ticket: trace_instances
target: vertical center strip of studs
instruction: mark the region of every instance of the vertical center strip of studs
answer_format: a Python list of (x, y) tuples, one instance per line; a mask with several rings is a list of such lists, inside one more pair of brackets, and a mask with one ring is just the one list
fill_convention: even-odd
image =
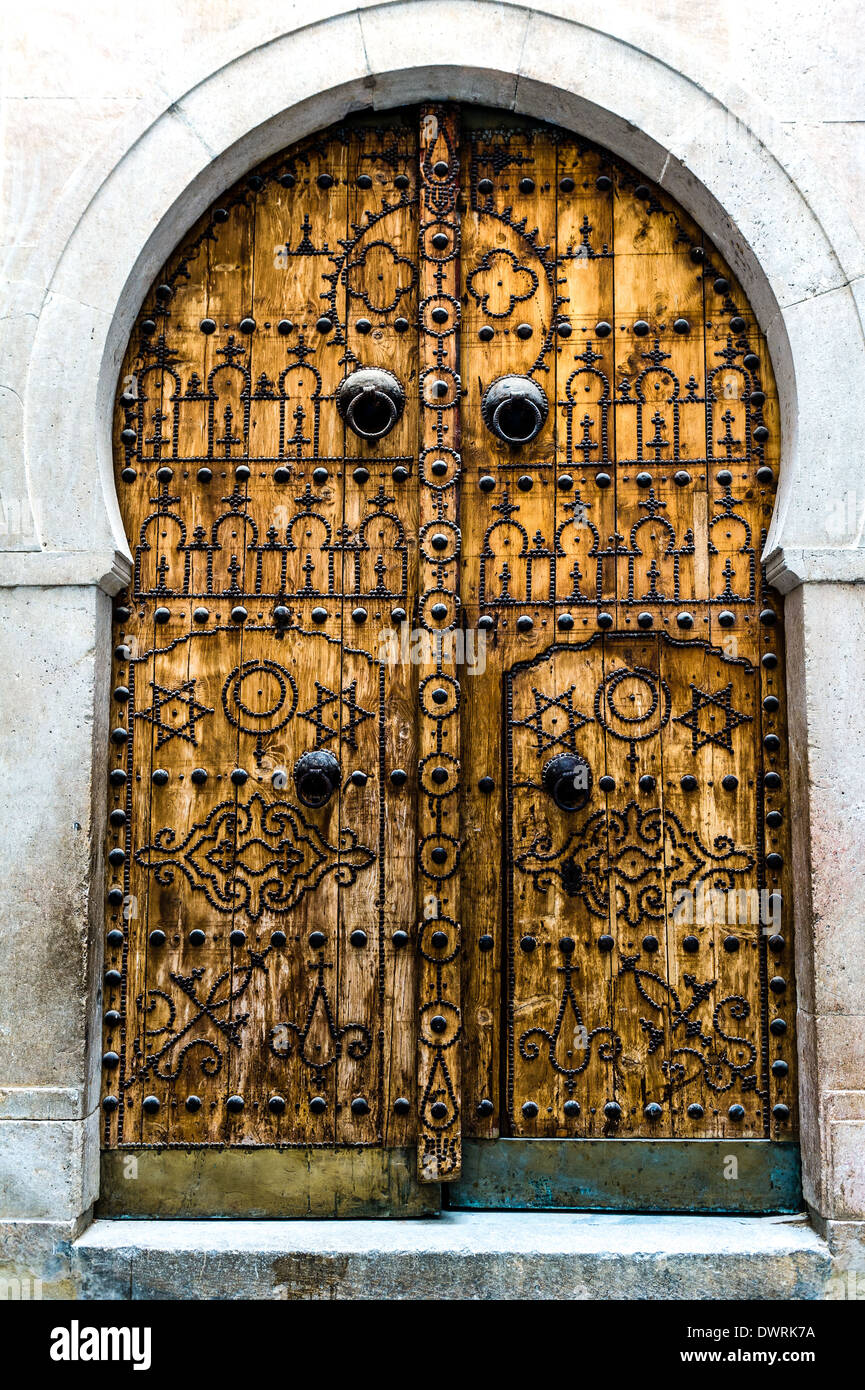
[(461, 1041), (459, 883), (460, 842), (458, 819), (460, 685), (452, 654), (460, 648), (451, 640), (460, 621), (458, 592), (461, 539), (459, 524), (459, 205), (458, 114), (453, 107), (426, 106), (420, 110), (420, 158), (419, 515), (419, 619), (431, 640), (422, 645), (423, 661), (419, 671), (419, 891), (418, 1168), (421, 1181), (449, 1180), (459, 1176), (461, 1159), (460, 1045)]

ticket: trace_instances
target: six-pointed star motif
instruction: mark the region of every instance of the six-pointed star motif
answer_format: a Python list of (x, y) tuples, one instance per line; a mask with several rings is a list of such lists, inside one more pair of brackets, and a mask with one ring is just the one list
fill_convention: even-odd
[[(202, 705), (195, 698), (195, 678), (183, 683), (176, 689), (169, 689), (151, 681), (153, 697), (150, 709), (137, 712), (134, 717), (149, 720), (157, 730), (157, 749), (175, 736), (198, 746), (196, 724), (206, 716), (213, 713), (213, 709)], [(163, 723), (163, 711), (175, 702), (186, 708), (185, 717), (181, 723)]]
[[(706, 692), (691, 684), (692, 708), (685, 714), (674, 719), (691, 729), (692, 753), (707, 745), (712, 744), (732, 753), (732, 732), (739, 724), (752, 721), (752, 716), (740, 713), (732, 707), (732, 681), (722, 691)], [(711, 727), (715, 709), (724, 715), (724, 727)], [(701, 722), (701, 711), (708, 711), (709, 728)]]

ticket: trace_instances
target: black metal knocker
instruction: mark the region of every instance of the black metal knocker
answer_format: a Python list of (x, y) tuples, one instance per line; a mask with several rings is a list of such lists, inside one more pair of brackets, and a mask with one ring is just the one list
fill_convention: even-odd
[(542, 388), (530, 377), (518, 375), (505, 375), (494, 380), (485, 391), (481, 403), (482, 417), (487, 428), (502, 441), (516, 448), (529, 443), (538, 435), (546, 420), (549, 409), (548, 398)]
[(340, 784), (340, 764), (333, 754), (325, 750), (312, 750), (301, 755), (295, 764), (293, 774), (298, 797), (305, 806), (316, 808), (325, 805)]
[(555, 756), (546, 763), (542, 772), (542, 782), (545, 789), (559, 808), (569, 812), (580, 810), (589, 802), (592, 788), (592, 773), (588, 762), (578, 754), (563, 754)]
[(385, 368), (358, 368), (342, 380), (336, 392), (336, 402), (340, 415), (352, 431), (364, 440), (378, 440), (390, 432), (402, 416), (405, 406), (405, 392), (398, 378)]

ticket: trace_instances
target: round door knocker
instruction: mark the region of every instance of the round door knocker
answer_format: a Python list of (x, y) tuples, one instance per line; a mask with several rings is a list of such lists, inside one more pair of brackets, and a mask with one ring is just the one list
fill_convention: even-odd
[(562, 753), (546, 762), (542, 772), (542, 780), (543, 786), (559, 808), (568, 812), (581, 810), (590, 800), (592, 785), (592, 773), (587, 761), (578, 754), (573, 755)]
[(405, 407), (405, 392), (398, 378), (387, 369), (364, 367), (356, 370), (343, 379), (337, 388), (336, 401), (340, 415), (352, 431), (361, 438), (370, 441), (382, 438), (392, 430), (402, 415)]
[(549, 409), (548, 399), (543, 389), (528, 376), (506, 375), (495, 379), (485, 390), (481, 403), (482, 417), (487, 428), (500, 439), (514, 448), (527, 444), (536, 437), (545, 423)]
[(325, 750), (314, 750), (302, 754), (295, 764), (293, 773), (296, 790), (300, 801), (308, 807), (317, 808), (325, 805), (340, 784), (340, 764), (333, 754)]

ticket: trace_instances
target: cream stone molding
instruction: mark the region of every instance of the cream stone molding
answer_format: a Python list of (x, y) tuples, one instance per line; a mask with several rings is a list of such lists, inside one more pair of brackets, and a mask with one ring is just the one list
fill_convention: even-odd
[(212, 70), (173, 101), (149, 100), (136, 115), (125, 145), (112, 140), (114, 163), (100, 180), (98, 156), (48, 224), (33, 265), (46, 267), (44, 288), (29, 286), (40, 300), (35, 334), (22, 334), (24, 469), (38, 533), (11, 549), (116, 555), (104, 587), (115, 588), (130, 560), (113, 483), (110, 424), (117, 374), (136, 312), (160, 264), (208, 204), (247, 169), (286, 145), (352, 112), (444, 97), (495, 106), (559, 123), (613, 149), (662, 186), (691, 213), (732, 264), (769, 339), (782, 407), (783, 453), (778, 502), (766, 549), (773, 580), (783, 590), (813, 579), (865, 580), (865, 551), (845, 499), (860, 490), (861, 400), (865, 398), (865, 355), (857, 295), (865, 284), (865, 255), (844, 213), (828, 201), (817, 173), (786, 134), (761, 115), (758, 131), (750, 92), (747, 125), (737, 114), (745, 105), (741, 92), (711, 93), (662, 59), (597, 28), (527, 6), (469, 0), (396, 0), (327, 14), (302, 28), (256, 42), (249, 25), (244, 30), (247, 51), (220, 56)]

